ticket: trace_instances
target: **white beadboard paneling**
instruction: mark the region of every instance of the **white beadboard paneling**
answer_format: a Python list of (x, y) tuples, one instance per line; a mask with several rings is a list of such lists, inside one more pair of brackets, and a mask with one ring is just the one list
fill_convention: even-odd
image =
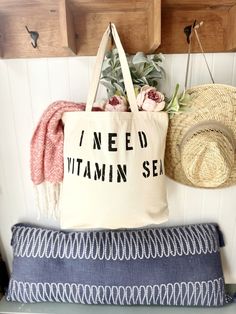
[(68, 57), (69, 75), (69, 84), (70, 92), (69, 90), (70, 95), (70, 99), (76, 102), (86, 102), (89, 84), (89, 58), (87, 57), (79, 57), (81, 58), (70, 57), (69, 59)]
[(187, 224), (195, 222), (197, 222), (201, 223), (203, 219), (202, 214), (202, 209), (205, 203), (204, 190), (191, 187), (184, 187), (186, 190), (186, 201), (184, 215), (184, 222)]
[[(216, 83), (232, 84), (232, 80), (234, 68), (234, 59), (235, 53), (228, 53), (227, 55), (224, 53), (216, 53), (214, 54), (213, 55), (213, 68), (212, 66), (213, 73), (213, 77)], [(224, 66), (221, 66), (223, 62)]]
[[(172, 180), (173, 179), (168, 179), (167, 183), (168, 193), (168, 199), (170, 214), (168, 225), (179, 224), (202, 223), (200, 222), (206, 221), (205, 216), (205, 208), (207, 195), (207, 191), (203, 189), (199, 189), (183, 185)], [(209, 219), (208, 222), (212, 222)]]
[(52, 59), (48, 59), (48, 65), (49, 85), (51, 102), (53, 102), (57, 100), (70, 100), (69, 78), (69, 69), (68, 62), (67, 58), (50, 58)]
[[(95, 102), (100, 103), (107, 99), (107, 95), (105, 87), (101, 84), (98, 87), (97, 94), (97, 98), (96, 96)], [(90, 84), (92, 80), (93, 72), (95, 64), (95, 57), (90, 57), (89, 60), (89, 84)]]
[(170, 218), (168, 222), (168, 226), (169, 225), (175, 224), (174, 225), (180, 224), (184, 224), (184, 216), (186, 205), (186, 196), (187, 192), (184, 186), (180, 184), (175, 184), (177, 183), (167, 177), (167, 192), (169, 207), (169, 216)]
[(233, 56), (234, 54), (232, 68), (232, 73), (231, 84), (234, 86), (236, 86), (236, 55), (234, 52)]
[[(191, 57), (191, 67), (189, 75), (188, 87), (189, 87), (201, 84), (208, 84), (212, 83), (211, 78), (206, 65), (204, 58), (202, 54), (193, 54)], [(209, 67), (212, 73), (213, 67), (213, 60), (214, 54), (205, 54)]]
[(25, 204), (24, 209), (25, 213), (22, 212), (20, 216), (21, 219), (27, 218), (32, 209), (34, 205), (33, 191), (31, 183), (29, 179), (30, 175), (30, 170), (29, 166), (30, 158), (30, 148), (29, 144), (31, 139), (31, 135), (33, 127), (32, 118), (31, 97), (30, 88), (28, 79), (27, 62), (26, 60), (8, 60), (7, 63), (9, 79), (9, 85), (11, 97), (11, 103), (9, 108), (12, 112), (13, 122), (16, 136), (17, 152), (18, 165), (20, 173), (20, 177), (23, 190), (22, 196), (23, 195)]
[[(0, 245), (9, 266), (11, 266), (10, 227), (18, 221), (22, 221), (49, 226), (57, 226), (58, 222), (42, 217), (38, 222), (29, 170), (29, 143), (34, 129), (42, 113), (51, 102), (61, 99), (86, 102), (89, 87), (92, 77), (92, 71), (95, 59), (94, 57), (71, 57), (65, 58), (14, 60), (0, 60), (0, 104), (2, 120), (0, 126), (0, 162), (1, 166), (0, 175)], [(224, 270), (227, 282), (236, 283), (236, 219), (235, 202), (236, 186), (218, 190), (197, 189), (179, 184), (167, 178), (167, 182), (170, 217), (168, 225), (201, 222), (218, 222), (225, 236), (226, 246), (223, 251)], [(227, 54), (206, 54), (210, 67), (217, 83), (231, 84), (236, 85), (236, 53)], [(163, 65), (166, 71), (166, 81), (162, 83), (160, 89), (169, 96), (174, 90), (176, 83), (180, 84), (182, 89), (184, 88), (187, 54), (181, 55), (167, 55)], [(194, 54), (191, 59), (190, 66), (189, 86), (210, 83), (209, 75), (202, 55)], [(97, 100), (105, 96), (104, 88), (99, 90)]]
[(172, 84), (171, 85), (171, 91), (173, 91), (176, 84), (179, 83), (180, 85), (180, 86), (184, 87), (185, 79), (186, 68), (187, 56), (186, 54), (177, 54), (173, 56), (172, 60), (171, 79)]
[(172, 64), (173, 55), (165, 55), (164, 58), (163, 63), (162, 61), (161, 65), (164, 69), (165, 73), (165, 75), (164, 79), (160, 81), (159, 89), (169, 97), (171, 93), (172, 89), (173, 90), (172, 82), (171, 78), (172, 78), (171, 74)]
[(27, 207), (27, 202), (24, 193), (23, 183), (24, 179), (22, 176), (19, 154), (19, 140), (15, 124), (15, 118), (13, 110), (13, 97), (10, 85), (10, 76), (8, 72), (8, 62), (0, 60), (0, 83), (1, 114), (0, 133), (0, 158), (1, 162), (0, 171), (1, 175), (0, 176), (0, 223), (1, 221), (0, 230), (0, 244), (3, 244), (3, 254), (8, 262), (8, 266), (11, 266), (12, 254), (10, 246), (10, 240), (11, 234), (10, 227), (19, 220), (19, 216), (24, 215)]
[(184, 90), (185, 77), (186, 69), (187, 55), (185, 54), (175, 54), (170, 56), (168, 55), (165, 56), (165, 61), (163, 62), (164, 68), (165, 70), (166, 68), (166, 78), (167, 78), (165, 82), (160, 85), (163, 86), (163, 89), (167, 95), (168, 96), (169, 96), (174, 92), (176, 84), (180, 84), (180, 90)]
[(32, 111), (33, 119), (33, 126), (35, 126), (38, 122), (43, 112), (51, 101), (50, 88), (49, 81), (48, 64), (47, 59), (44, 58), (40, 59), (27, 59), (27, 70), (30, 93)]

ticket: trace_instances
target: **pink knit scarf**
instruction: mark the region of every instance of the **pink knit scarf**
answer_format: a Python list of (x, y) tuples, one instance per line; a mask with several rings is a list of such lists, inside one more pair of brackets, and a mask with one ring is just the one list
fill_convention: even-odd
[[(44, 112), (34, 132), (31, 142), (31, 158), (30, 162), (31, 170), (31, 178), (36, 188), (36, 200), (39, 213), (46, 213), (48, 217), (59, 217), (59, 208), (60, 188), (63, 180), (64, 170), (63, 148), (64, 146), (64, 127), (61, 119), (65, 112), (80, 111), (85, 111), (85, 103), (77, 103), (65, 101), (58, 101), (51, 104)], [(93, 111), (102, 111), (104, 110), (98, 106), (93, 107)]]
[(62, 120), (61, 119), (64, 112), (81, 111), (85, 110), (85, 104), (63, 101), (59, 101), (53, 103), (45, 110), (34, 132), (31, 142), (31, 178), (34, 184), (37, 185), (46, 182), (57, 184), (63, 181), (63, 147), (64, 137)]
[(65, 112), (78, 111), (85, 111), (85, 104), (63, 101), (59, 101), (53, 103), (45, 110), (34, 132), (31, 142), (31, 178), (35, 186), (36, 196), (36, 205), (39, 209), (39, 213), (43, 213), (50, 217), (59, 218), (59, 205), (61, 181), (63, 181), (64, 167), (63, 153), (64, 141), (64, 137), (62, 117)]

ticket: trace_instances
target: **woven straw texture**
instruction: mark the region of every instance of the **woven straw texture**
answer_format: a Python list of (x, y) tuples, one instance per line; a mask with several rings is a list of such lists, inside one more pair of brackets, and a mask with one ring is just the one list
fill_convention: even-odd
[[(174, 116), (170, 121), (167, 137), (165, 161), (165, 166), (166, 174), (171, 178), (183, 184), (191, 186), (212, 188), (217, 187), (225, 187), (235, 184), (236, 180), (235, 146), (236, 130), (236, 88), (232, 86), (217, 84), (208, 84), (194, 87), (186, 91), (191, 97), (190, 103), (188, 104), (189, 110), (183, 113)], [(194, 133), (190, 130), (203, 123), (209, 123), (209, 127), (198, 128)], [(227, 130), (226, 135), (221, 129), (210, 127), (215, 123), (221, 125)]]

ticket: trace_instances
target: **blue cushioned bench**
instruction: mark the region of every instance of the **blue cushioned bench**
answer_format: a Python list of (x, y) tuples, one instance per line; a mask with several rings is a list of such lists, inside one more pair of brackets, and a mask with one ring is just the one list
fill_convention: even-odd
[(209, 314), (236, 314), (236, 303), (228, 305), (224, 307), (220, 308), (209, 308), (169, 307), (147, 306), (120, 306), (98, 305), (84, 305), (76, 304), (54, 303), (45, 303), (27, 304), (23, 304), (15, 302), (7, 302), (4, 297), (0, 302), (0, 313), (3, 314), (17, 313), (46, 314), (150, 314), (158, 313), (165, 314), (202, 314), (200, 313)]

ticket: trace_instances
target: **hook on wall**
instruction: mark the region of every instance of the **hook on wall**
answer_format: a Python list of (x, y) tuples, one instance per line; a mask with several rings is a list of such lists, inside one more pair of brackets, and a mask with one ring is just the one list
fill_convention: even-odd
[(200, 23), (199, 22), (198, 24), (196, 19), (192, 25), (189, 25), (184, 28), (184, 32), (186, 36), (187, 42), (189, 45), (190, 43), (190, 38), (192, 34), (193, 29), (196, 32), (199, 27), (202, 26), (203, 22), (202, 20)]
[(112, 33), (112, 31), (111, 22), (109, 22), (110, 35), (112, 47), (114, 44), (114, 39)]
[(190, 38), (192, 31), (194, 28), (197, 22), (196, 19), (192, 25), (189, 25), (184, 28), (184, 32), (186, 36), (187, 42), (189, 45), (190, 43)]
[(39, 33), (36, 31), (30, 31), (26, 25), (25, 27), (31, 38), (31, 43), (33, 47), (33, 48), (37, 48), (37, 41), (39, 37)]

